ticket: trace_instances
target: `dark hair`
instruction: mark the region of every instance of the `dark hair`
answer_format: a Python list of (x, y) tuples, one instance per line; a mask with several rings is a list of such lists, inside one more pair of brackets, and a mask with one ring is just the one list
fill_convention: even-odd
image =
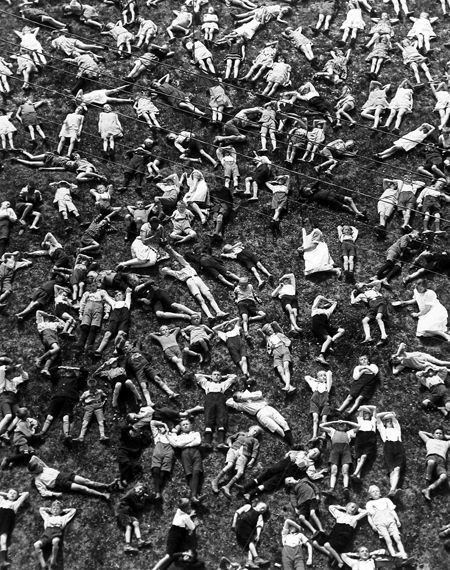
[(428, 289), (428, 283), (426, 279), (418, 279), (416, 283), (416, 288), (421, 285), (422, 286), (426, 289)]

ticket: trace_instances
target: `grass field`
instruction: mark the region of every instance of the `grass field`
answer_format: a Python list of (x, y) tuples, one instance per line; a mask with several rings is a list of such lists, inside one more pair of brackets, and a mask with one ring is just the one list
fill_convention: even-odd
[[(300, 388), (293, 399), (285, 401), (265, 350), (256, 344), (251, 356), (251, 373), (272, 404), (283, 412), (291, 424), (296, 442), (306, 442), (311, 436), (311, 422), (308, 412), (309, 393), (304, 385), (303, 376), (318, 371), (314, 359), (318, 351), (308, 327), (310, 305), (318, 292), (338, 300), (335, 320), (347, 329), (330, 361), (335, 383), (332, 402), (341, 403), (350, 382), (352, 368), (363, 351), (360, 345), (362, 309), (349, 304), (351, 286), (331, 279), (317, 283), (302, 278), (303, 263), (295, 251), (301, 243), (301, 220), (308, 216), (323, 231), (335, 261), (339, 259), (336, 225), (355, 221), (349, 215), (337, 214), (300, 201), (299, 187), (315, 174), (312, 167), (298, 162), (294, 168), (297, 173), (289, 211), (282, 223), (282, 236), (274, 241), (269, 228), (271, 195), (263, 191), (258, 204), (241, 203), (231, 227), (226, 232), (226, 242), (242, 240), (257, 252), (276, 277), (291, 268), (298, 278), (300, 313), (306, 334), (293, 343), (293, 384)], [(407, 376), (393, 377), (387, 360), (401, 340), (416, 348), (419, 344), (414, 335), (415, 323), (406, 312), (392, 312), (388, 327), (389, 343), (381, 349), (369, 348), (370, 357), (380, 366), (384, 379), (383, 389), (377, 391), (374, 401), (381, 410), (395, 409), (402, 425), (408, 461), (398, 508), (406, 551), (430, 570), (448, 569), (448, 558), (437, 537), (437, 528), (449, 522), (448, 492), (438, 493), (431, 505), (425, 504), (422, 494), (425, 452), (416, 432), (439, 424), (439, 416), (421, 411), (418, 384)], [(148, 569), (164, 552), (166, 535), (178, 499), (188, 491), (178, 462), (171, 482), (165, 491), (163, 507), (144, 516), (142, 533), (152, 539), (154, 548), (131, 559), (122, 554), (123, 540), (111, 508), (97, 501), (74, 496), (65, 498), (65, 505), (79, 509), (65, 540), (65, 570)], [(382, 261), (386, 244), (375, 241), (373, 228), (376, 222), (375, 206), (383, 176), (400, 177), (423, 162), (420, 148), (404, 158), (381, 165), (370, 159), (373, 153), (389, 146), (394, 135), (380, 133), (373, 138), (367, 124), (327, 134), (327, 142), (339, 137), (356, 139), (359, 156), (338, 166), (333, 182), (351, 192), (362, 208), (368, 211), (369, 223), (358, 223), (360, 253), (356, 269), (357, 280), (367, 279)], [(32, 268), (19, 275), (12, 299), (0, 319), (0, 352), (24, 361), (31, 377), (23, 397), (35, 417), (43, 421), (51, 389), (39, 376), (33, 360), (42, 352), (34, 321), (28, 321), (19, 334), (14, 317), (17, 307), (24, 307), (33, 288), (46, 278), (50, 266), (47, 260), (34, 260)], [(222, 466), (223, 456), (215, 452), (204, 458), (207, 497), (200, 513), (199, 554), (209, 569), (215, 568), (222, 554), (238, 561), (242, 559), (230, 528), (233, 511), (243, 503), (236, 495), (230, 503), (212, 494), (208, 478)], [(116, 475), (115, 449), (119, 433), (109, 407), (107, 411), (111, 448), (100, 446), (94, 425), (83, 448), (68, 451), (62, 444), (61, 424), (56, 422), (39, 454), (49, 465), (75, 471), (106, 482)], [(13, 201), (28, 178), (33, 178), (46, 199), (43, 222), (39, 234), (19, 236), (14, 228), (9, 249), (24, 252), (38, 248), (45, 232), (52, 231), (74, 252), (78, 243), (78, 229), (67, 241), (52, 204), (53, 197), (47, 183), (62, 178), (58, 173), (45, 174), (9, 163), (5, 154), (4, 169), (0, 174), (0, 197)], [(14, 488), (31, 491), (30, 503), (19, 515), (10, 551), (13, 567), (22, 570), (35, 568), (31, 546), (43, 529), (37, 508), (45, 502), (31, 486), (31, 479), (23, 469), (0, 473), (0, 489)], [(58, 55), (41, 74), (33, 78), (35, 99), (47, 98), (50, 104), (41, 111), (43, 129), (54, 142), (62, 122), (71, 105), (64, 91), (74, 83), (73, 69), (60, 61)], [(120, 117), (126, 134), (118, 147), (116, 164), (101, 160), (101, 142), (96, 131), (98, 110), (89, 109), (79, 148), (116, 186), (120, 185), (123, 151), (140, 144), (150, 131), (130, 118)], [(158, 349), (150, 342), (149, 333), (158, 327), (155, 317), (138, 307), (133, 308), (131, 339), (139, 338), (153, 358), (154, 367), (173, 387), (181, 390), (183, 408), (201, 402), (202, 396), (197, 389), (181, 387), (178, 376), (166, 366)], [(205, 91), (213, 82), (189, 64), (189, 56), (177, 39), (175, 56), (153, 76), (143, 76), (134, 90), (147, 87), (151, 79), (169, 71), (201, 104), (206, 105)], [(286, 494), (279, 492), (267, 498), (271, 515), (264, 530), (260, 552), (264, 557), (279, 561), (280, 535), (283, 519), (291, 514)], [(157, 102), (161, 111), (159, 119), (164, 129), (193, 130), (201, 140), (211, 141), (218, 129)], [(441, 15), (435, 26), (439, 39), (429, 60), (432, 76), (441, 76), (449, 53), (442, 43), (450, 39), (448, 20), (442, 18), (439, 3), (422, 1), (415, 3), (416, 13), (429, 6), (432, 15)], [(363, 37), (359, 38), (351, 58), (348, 83), (357, 97), (357, 110), (365, 102), (368, 88)], [(129, 256), (122, 213), (115, 234), (109, 234), (102, 247), (101, 268), (111, 268)], [(22, 29), (16, 8), (0, 5), (1, 55), (7, 59), (18, 50), (14, 29)], [(434, 100), (428, 86), (415, 96), (414, 112), (405, 119), (401, 132), (406, 133), (425, 120), (437, 125), (437, 115), (432, 114)], [(293, 89), (312, 77), (314, 69), (282, 39), (280, 51), (292, 66)], [(226, 88), (236, 110), (266, 102), (257, 93), (263, 91), (263, 82), (258, 83), (255, 92), (247, 92), (248, 84), (238, 82)], [(388, 482), (380, 452), (371, 471), (365, 475), (362, 492), (351, 492), (357, 503), (365, 504), (368, 485), (376, 481), (387, 493)], [(257, 465), (252, 472), (281, 458), (288, 448), (266, 432)], [(323, 62), (341, 34), (339, 28), (346, 11), (341, 7), (328, 36), (318, 35), (314, 49)], [(118, 86), (129, 68), (129, 60), (117, 60), (111, 51), (107, 55), (104, 81), (109, 87)], [(393, 84), (393, 92), (406, 74), (398, 51), (392, 51), (392, 61), (382, 66), (380, 82)], [(180, 3), (168, 2), (141, 12), (161, 26), (157, 41), (164, 41), (163, 29)], [(271, 22), (250, 44), (243, 72), (265, 41), (279, 36), (283, 25)], [(167, 158), (162, 174), (184, 171), (173, 149), (166, 144), (163, 131), (157, 140), (156, 154)], [(318, 8), (304, 2), (295, 7), (289, 21), (293, 26), (314, 24)], [(243, 178), (251, 167), (248, 157), (260, 145), (256, 129), (249, 143), (240, 150), (239, 165)], [(366, 522), (361, 523), (355, 544), (368, 544), (372, 550), (383, 546)], [(270, 320), (275, 318), (287, 329), (286, 319), (266, 288), (261, 295)], [(92, 217), (93, 206), (86, 186), (81, 187), (77, 204), (85, 221)], [(221, 307), (236, 312), (228, 292), (224, 287), (208, 281)], [(447, 278), (435, 276), (432, 283), (444, 305), (449, 306), (450, 297)], [(214, 344), (212, 366), (223, 370), (229, 367), (228, 355), (222, 345)], [(12, 94), (4, 107), (14, 112), (23, 99), (20, 81), (12, 79)], [(113, 46), (111, 39), (99, 36), (91, 29), (72, 21), (74, 33)], [(241, 414), (230, 414), (229, 433), (254, 423)], [(117, 20), (120, 14), (115, 8), (95, 2), (104, 22)], [(233, 23), (226, 7), (216, 4), (221, 30), (230, 29)], [(434, 355), (449, 358), (450, 348), (430, 341), (427, 347)], [(160, 280), (191, 307), (194, 303), (177, 284)], [(334, 103), (340, 91), (320, 82), (318, 89)], [(73, 344), (64, 344), (63, 361), (74, 364), (80, 362), (73, 354)], [(118, 205), (133, 204), (137, 197), (132, 189), (115, 200)], [(410, 295), (396, 279), (389, 299)], [(389, 244), (400, 236), (399, 222), (393, 219), (388, 237)], [(150, 448), (143, 456), (145, 480), (150, 486)], [(213, 49), (216, 66), (222, 73), (225, 50)], [(216, 172), (203, 170), (212, 189), (221, 183)], [(43, 7), (62, 18), (59, 2), (43, 2)], [(395, 41), (404, 37), (410, 26), (402, 23), (395, 27)], [(44, 29), (39, 37), (47, 53), (53, 37)], [(28, 146), (23, 129), (18, 125), (16, 147)], [(274, 161), (282, 165), (284, 150), (282, 134)], [(315, 554), (314, 569), (327, 568), (327, 561)], [(131, 105), (118, 107), (119, 112), (134, 117)], [(143, 191), (148, 202), (155, 193), (151, 185)], [(328, 529), (331, 521), (322, 506), (321, 517)], [(74, 425), (74, 434), (81, 427), (79, 414)], [(379, 13), (386, 5), (377, 0), (375, 7)], [(82, 364), (94, 368), (91, 360), (83, 360)], [(238, 266), (230, 262), (230, 268), (242, 272)], [(162, 394), (156, 393), (157, 401), (164, 402)], [(212, 229), (210, 221), (204, 233)]]

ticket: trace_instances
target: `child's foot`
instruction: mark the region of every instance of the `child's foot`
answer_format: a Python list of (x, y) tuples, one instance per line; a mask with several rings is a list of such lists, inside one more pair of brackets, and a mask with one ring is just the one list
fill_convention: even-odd
[(431, 502), (432, 498), (431, 497), (430, 491), (427, 487), (426, 489), (422, 489), (421, 493), (422, 493), (424, 497), (427, 501)]
[(130, 554), (135, 555), (133, 554), (138, 554), (139, 551), (138, 548), (131, 546), (133, 545), (127, 544), (124, 547), (123, 552), (126, 554)]
[(323, 354), (321, 354), (317, 357), (316, 357), (315, 361), (322, 364), (326, 366), (328, 366), (328, 363)]

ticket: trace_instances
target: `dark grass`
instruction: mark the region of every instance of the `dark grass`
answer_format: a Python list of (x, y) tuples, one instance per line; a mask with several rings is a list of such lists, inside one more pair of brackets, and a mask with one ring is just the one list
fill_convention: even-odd
[[(315, 173), (309, 166), (295, 165), (298, 172), (289, 212), (282, 224), (283, 236), (275, 242), (268, 228), (271, 196), (263, 192), (257, 205), (242, 204), (226, 236), (227, 241), (243, 240), (257, 252), (277, 277), (288, 268), (294, 270), (299, 279), (299, 299), (306, 335), (293, 343), (293, 381), (300, 389), (292, 400), (285, 401), (264, 349), (257, 344), (251, 355), (251, 371), (267, 398), (289, 418), (296, 441), (308, 441), (312, 430), (308, 411), (309, 392), (302, 384), (304, 374), (318, 371), (313, 359), (318, 350), (308, 330), (309, 309), (317, 292), (334, 297), (340, 302), (334, 320), (347, 328), (332, 360), (335, 387), (332, 402), (343, 401), (357, 357), (364, 352), (360, 347), (362, 308), (349, 306), (350, 286), (331, 280), (313, 282), (302, 279), (302, 262), (294, 251), (301, 243), (301, 219), (307, 216), (324, 231), (333, 257), (339, 259), (336, 225), (353, 221), (350, 216), (298, 203), (298, 186)], [(426, 414), (419, 409), (421, 397), (416, 382), (403, 375), (394, 379), (386, 361), (401, 340), (417, 347), (414, 322), (406, 312), (392, 312), (389, 324), (390, 341), (382, 350), (368, 349), (384, 375), (384, 388), (373, 398), (380, 410), (395, 409), (401, 421), (408, 459), (399, 511), (406, 551), (434, 570), (446, 570), (449, 561), (437, 537), (437, 528), (448, 521), (448, 492), (438, 494), (430, 507), (422, 499), (424, 450), (416, 431), (439, 424), (439, 416)], [(165, 492), (163, 510), (150, 512), (142, 521), (143, 535), (153, 540), (153, 549), (129, 560), (122, 553), (123, 537), (115, 522), (112, 509), (95, 500), (66, 496), (65, 505), (79, 509), (65, 540), (65, 569), (147, 569), (164, 553), (166, 533), (178, 498), (187, 492), (181, 468), (177, 462), (172, 481)], [(391, 143), (391, 134), (369, 139), (370, 130), (359, 126), (352, 132), (345, 127), (327, 138), (356, 138), (360, 157), (340, 165), (333, 182), (350, 190), (370, 216), (370, 224), (358, 224), (360, 255), (357, 265), (358, 281), (368, 278), (383, 259), (385, 244), (375, 241), (371, 225), (375, 225), (375, 197), (380, 194), (382, 176), (402, 176), (395, 166), (414, 170), (422, 158), (420, 149), (403, 159), (378, 165), (366, 158)], [(24, 307), (34, 286), (46, 278), (50, 265), (46, 260), (34, 260), (33, 267), (18, 277), (14, 296), (0, 321), (1, 350), (16, 359), (21, 358), (32, 375), (23, 398), (36, 417), (43, 421), (51, 389), (38, 375), (33, 360), (42, 351), (33, 320), (18, 332), (13, 317), (16, 307)], [(233, 511), (243, 503), (235, 496), (231, 503), (212, 495), (208, 478), (217, 472), (224, 460), (218, 452), (205, 458), (206, 499), (198, 531), (201, 557), (213, 569), (222, 555), (238, 560), (243, 559), (230, 528)], [(115, 451), (119, 431), (107, 408), (108, 429), (112, 443), (110, 449), (100, 446), (94, 424), (82, 449), (69, 451), (62, 445), (61, 424), (56, 422), (39, 454), (47, 463), (106, 481), (116, 475)], [(65, 241), (46, 184), (61, 178), (60, 173), (43, 174), (7, 163), (0, 177), (0, 199), (14, 199), (20, 187), (32, 177), (46, 197), (43, 224), (38, 236), (12, 234), (10, 249), (24, 251), (36, 249), (48, 229)], [(26, 472), (19, 469), (1, 474), (1, 490), (12, 486), (31, 491), (30, 504), (19, 516), (11, 548), (13, 567), (27, 570), (35, 567), (32, 558), (32, 543), (43, 530), (37, 508), (47, 502), (36, 493)], [(49, 63), (54, 68), (33, 79), (39, 86), (34, 91), (36, 98), (48, 98), (51, 104), (40, 112), (45, 132), (55, 139), (69, 106), (63, 96), (43, 90), (43, 86), (60, 92), (74, 82), (67, 67), (55, 59)], [(153, 354), (155, 369), (174, 387), (182, 389), (183, 407), (203, 401), (201, 392), (181, 385), (177, 375), (166, 366), (158, 349), (152, 345), (147, 334), (159, 325), (151, 314), (136, 306), (133, 310), (132, 339), (139, 338), (148, 352)], [(292, 514), (285, 493), (279, 492), (267, 498), (271, 514), (263, 534), (261, 552), (266, 558), (279, 559), (281, 522)], [(167, 64), (181, 69), (170, 73), (204, 105), (208, 102), (204, 93), (212, 80), (197, 75), (179, 41), (175, 45), (178, 54)], [(201, 140), (210, 140), (217, 131), (188, 115), (174, 112), (159, 102), (161, 125), (172, 130), (192, 129)], [(359, 37), (349, 69), (349, 82), (357, 97), (357, 110), (365, 102), (368, 86), (362, 41)], [(120, 231), (105, 238), (101, 267), (110, 268), (129, 256), (129, 247), (124, 242), (123, 218), (115, 224)], [(402, 134), (414, 129), (423, 119), (437, 124), (437, 117), (431, 113), (434, 103), (428, 88), (415, 95), (415, 112), (404, 120)], [(101, 157), (101, 142), (96, 136), (97, 110), (89, 109), (79, 150)], [(312, 77), (313, 71), (305, 59), (282, 41), (281, 50), (293, 67), (293, 87)], [(257, 465), (247, 479), (261, 467), (281, 458), (288, 448), (266, 433)], [(380, 451), (372, 470), (365, 475), (363, 491), (353, 495), (360, 504), (365, 504), (367, 485), (376, 481), (386, 492), (389, 486)], [(141, 142), (150, 132), (143, 126), (122, 117), (125, 135), (116, 155)], [(340, 36), (339, 27), (345, 16), (341, 8), (328, 37), (318, 36), (314, 50), (323, 60)], [(15, 18), (0, 11), (2, 38), (12, 44), (0, 44), (0, 52), (6, 57), (16, 42), (12, 29), (21, 27)], [(382, 68), (380, 80), (397, 86), (405, 75), (398, 51), (393, 53), (393, 61)], [(118, 78), (105, 77), (105, 82), (115, 87), (128, 70), (129, 61), (116, 61), (111, 53), (107, 57), (107, 72)], [(230, 86), (228, 91), (236, 110), (264, 102), (257, 96)], [(244, 72), (264, 41), (282, 32), (282, 26), (272, 23), (250, 45)], [(169, 10), (179, 8), (175, 1), (142, 12), (161, 25), (172, 19)], [(356, 543), (376, 548), (383, 546), (365, 521), (358, 531)], [(449, 52), (435, 43), (431, 66), (432, 75), (441, 75)], [(266, 289), (261, 295), (270, 319), (276, 318), (286, 327), (286, 319)], [(313, 24), (316, 11), (301, 3), (290, 23)], [(105, 164), (99, 159), (93, 159), (117, 186), (121, 183), (120, 157), (115, 164)], [(91, 219), (94, 211), (86, 187), (82, 187), (77, 202), (84, 219)], [(214, 345), (212, 365), (221, 369), (230, 368), (227, 352), (218, 344)], [(221, 305), (235, 312), (228, 293), (223, 287), (209, 282)], [(229, 432), (245, 428), (254, 422), (240, 414), (230, 414)], [(445, 305), (449, 300), (447, 280), (438, 276), (432, 283)], [(8, 110), (16, 109), (22, 98), (19, 82), (12, 80), (13, 96), (8, 103)], [(164, 284), (190, 306), (195, 305), (181, 286), (165, 280)], [(156, 153), (175, 161), (176, 155), (159, 136)], [(225, 8), (216, 5), (222, 30), (230, 28), (232, 21)], [(117, 10), (97, 4), (105, 21), (118, 19)], [(238, 151), (248, 155), (260, 146), (256, 131), (249, 144)], [(149, 470), (151, 449), (143, 456), (144, 481), (151, 485)], [(435, 25), (440, 38), (446, 42), (449, 36), (447, 20)], [(339, 92), (319, 83), (319, 90), (335, 102)], [(94, 32), (75, 23), (75, 33), (98, 40)], [(136, 197), (132, 190), (117, 199), (119, 205), (134, 203)], [(429, 6), (433, 16), (438, 13), (438, 3), (417, 2), (417, 10)], [(409, 294), (396, 280), (391, 299)], [(64, 360), (75, 365), (71, 345), (64, 344)], [(184, 167), (167, 162), (162, 173), (182, 172)], [(215, 62), (220, 71), (226, 51), (214, 49)], [(434, 354), (448, 355), (448, 349), (441, 344), (430, 343)], [(314, 569), (327, 568), (325, 558), (314, 555)], [(249, 160), (241, 157), (239, 164), (243, 177), (250, 169)], [(393, 221), (389, 241), (399, 237), (399, 222)], [(215, 173), (205, 174), (212, 188), (221, 183)], [(22, 128), (16, 136), (17, 147), (27, 145)], [(402, 38), (410, 27), (396, 26), (396, 40)], [(40, 38), (47, 51), (52, 37), (41, 31)], [(46, 2), (44, 7), (60, 15), (57, 2)], [(79, 232), (72, 233), (69, 248), (76, 249)], [(331, 521), (322, 506), (321, 516), (328, 529)], [(119, 112), (133, 116), (131, 106), (121, 106)], [(154, 195), (154, 189), (148, 186), (143, 193), (147, 200)], [(151, 77), (139, 79), (138, 86), (145, 88)], [(76, 414), (74, 434), (80, 428), (80, 413)], [(164, 402), (162, 395), (154, 391), (158, 402)], [(158, 77), (167, 71), (162, 67), (154, 76)], [(103, 36), (102, 41), (112, 47), (112, 42)], [(242, 269), (230, 262), (231, 267), (241, 273)], [(387, 6), (377, 2), (378, 12)], [(11, 10), (3, 3), (0, 10)], [(282, 153), (275, 156), (279, 163)]]

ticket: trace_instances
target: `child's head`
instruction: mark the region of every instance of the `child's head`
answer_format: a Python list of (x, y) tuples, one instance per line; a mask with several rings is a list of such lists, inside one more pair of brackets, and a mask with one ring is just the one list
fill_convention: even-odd
[(177, 202), (177, 208), (178, 212), (183, 213), (185, 212), (187, 208), (186, 203), (180, 200), (180, 201)]
[(213, 6), (209, 6), (207, 10), (208, 13), (210, 14), (214, 14), (215, 12), (215, 10)]
[(59, 516), (61, 515), (63, 511), (63, 507), (61, 502), (57, 500), (56, 500), (52, 502), (51, 507), (51, 514), (55, 516)]
[(222, 375), (219, 370), (214, 370), (211, 375), (211, 377), (212, 381), (216, 383), (220, 383), (222, 379)]
[(359, 547), (357, 553), (358, 551), (359, 558), (364, 561), (369, 559), (370, 557), (370, 552), (368, 548), (364, 546), (360, 546), (362, 547)]
[(19, 407), (16, 413), (17, 418), (21, 420), (24, 420), (29, 417), (29, 412), (28, 408), (24, 407)]
[(345, 507), (347, 513), (351, 515), (355, 515), (358, 511), (358, 506), (357, 504), (353, 502), (349, 502)]
[(43, 472), (43, 467), (44, 469), (43, 463), (36, 455), (32, 456), (28, 464), (28, 468), (29, 472), (35, 475), (36, 475)]
[(336, 430), (341, 431), (347, 431), (348, 429), (348, 424), (344, 421), (341, 420), (336, 423)]
[(372, 418), (372, 414), (370, 409), (366, 406), (361, 406), (359, 407), (359, 411), (361, 414), (363, 419), (365, 420), (369, 420)]
[(7, 495), (8, 500), (12, 501), (16, 501), (19, 495), (18, 491), (12, 488), (8, 490)]
[(97, 382), (96, 378), (92, 377), (87, 380), (87, 385), (90, 391), (92, 392), (96, 390), (97, 386)]
[(252, 426), (251, 426), (248, 431), (248, 435), (252, 437), (259, 437), (262, 435), (263, 431), (261, 427), (256, 425)]
[(381, 497), (381, 493), (380, 488), (376, 485), (371, 485), (370, 487), (369, 485), (368, 493), (371, 499), (374, 500), (378, 499)]
[(190, 420), (188, 419), (183, 419), (180, 423), (180, 428), (182, 433), (188, 433), (190, 432), (192, 428), (192, 424)]
[(321, 383), (325, 383), (327, 379), (327, 372), (324, 370), (319, 370), (317, 374), (317, 381)]
[(307, 455), (308, 459), (313, 460), (317, 459), (320, 455), (321, 452), (320, 451), (317, 447), (314, 447), (309, 450), (308, 449)]
[(387, 413), (389, 414), (385, 414), (382, 420), (382, 421), (386, 428), (387, 427), (393, 427), (393, 423), (394, 417), (395, 417), (393, 413)]
[(272, 326), (272, 325), (267, 323), (261, 329), (264, 334), (264, 335), (269, 336), (273, 334), (274, 334), (274, 330)]
[(190, 501), (188, 498), (184, 497), (179, 500), (178, 507), (181, 510), (185, 512), (188, 512), (190, 508)]
[(363, 355), (359, 357), (358, 362), (359, 360), (359, 365), (364, 366), (368, 366), (369, 364), (369, 359), (367, 355)]
[(442, 427), (438, 427), (433, 431), (433, 435), (434, 439), (443, 440), (444, 438), (444, 431)]
[(290, 476), (291, 477), (286, 477), (284, 482), (286, 487), (289, 487), (287, 488), (294, 486), (297, 482), (297, 481), (294, 477)]
[(352, 230), (351, 226), (347, 225), (344, 225), (342, 228), (342, 233), (346, 235), (350, 235), (352, 234)]
[(162, 335), (164, 336), (168, 336), (169, 334), (169, 327), (166, 325), (162, 325), (159, 330)]
[(266, 512), (268, 508), (266, 503), (262, 502), (259, 502), (255, 505), (254, 510), (260, 513), (264, 513)]
[(243, 290), (247, 289), (249, 285), (249, 279), (246, 277), (240, 277), (239, 282), (239, 288)]
[(200, 325), (201, 321), (201, 315), (198, 313), (196, 313), (192, 315), (190, 320), (191, 324), (196, 326)]
[(114, 294), (114, 300), (117, 301), (122, 301), (125, 299), (125, 295), (123, 291), (121, 290), (116, 290)]
[(416, 283), (416, 288), (419, 293), (423, 293), (427, 290), (428, 286), (427, 281), (424, 279), (419, 279)]

